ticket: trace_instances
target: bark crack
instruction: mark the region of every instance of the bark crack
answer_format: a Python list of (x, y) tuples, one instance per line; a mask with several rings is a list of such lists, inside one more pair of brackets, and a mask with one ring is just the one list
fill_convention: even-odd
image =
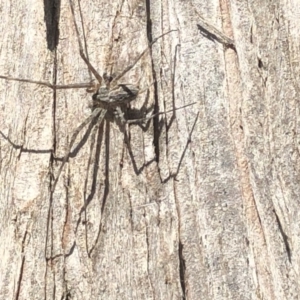
[(21, 264), (19, 277), (17, 286), (16, 297), (15, 299), (18, 300), (20, 295), (21, 285), (24, 271), (25, 257), (25, 253), (24, 255), (25, 250), (25, 246), (26, 238), (28, 233), (26, 229), (22, 242), (22, 247), (21, 252), (22, 260)]
[(286, 234), (283, 229), (283, 227), (277, 214), (275, 210), (273, 210), (276, 218), (277, 224), (278, 222), (278, 227), (283, 239), (283, 240), (286, 250), (287, 255), (290, 263), (291, 263), (291, 249), (288, 241), (289, 237)]
[(180, 282), (183, 295), (183, 299), (186, 299), (186, 294), (185, 277), (185, 273), (186, 267), (185, 260), (183, 254), (183, 249), (184, 247), (180, 239), (179, 241), (178, 249), (179, 259), (179, 268)]

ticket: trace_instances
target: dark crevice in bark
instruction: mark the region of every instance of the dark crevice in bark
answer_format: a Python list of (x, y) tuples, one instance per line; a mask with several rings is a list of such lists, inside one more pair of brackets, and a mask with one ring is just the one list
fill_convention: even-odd
[[(53, 115), (52, 114), (53, 122), (53, 133), (54, 131), (53, 138), (53, 153), (57, 152), (56, 151), (56, 118), (57, 100), (57, 95), (55, 87), (53, 90), (53, 109), (52, 107)], [(57, 84), (57, 53), (55, 50), (54, 54), (53, 69), (53, 73), (52, 84), (55, 85)]]
[[(53, 174), (54, 168), (55, 156), (57, 144), (56, 139), (56, 119), (57, 99), (57, 95), (55, 87), (53, 90), (52, 99), (52, 125), (53, 129), (52, 140), (52, 149), (50, 157), (50, 173), (51, 171), (50, 177), (51, 175), (50, 182), (50, 191), (52, 191), (52, 187), (54, 180), (55, 182), (54, 176), (54, 172)], [(54, 53), (53, 70), (52, 84), (56, 85), (57, 81), (57, 54), (55, 49)], [(51, 200), (50, 198), (50, 203), (52, 203), (52, 201), (53, 193), (50, 194)]]
[[(154, 130), (153, 141), (155, 153), (155, 159), (158, 164), (159, 160), (159, 145), (160, 127), (159, 120), (158, 116), (157, 116), (153, 118), (153, 124)], [(159, 112), (158, 97), (157, 76), (154, 67), (151, 48), (150, 49), (151, 62), (152, 70), (154, 93), (154, 114), (156, 114)], [(152, 28), (151, 11), (151, 2), (150, 0), (146, 0), (146, 7), (147, 29), (147, 33), (148, 43), (151, 44), (153, 40)]]
[(21, 252), (22, 260), (21, 264), (19, 277), (17, 286), (16, 297), (15, 299), (18, 300), (20, 295), (21, 285), (23, 276), (25, 260), (25, 253), (24, 255), (25, 249), (25, 245), (27, 234), (28, 232), (26, 231), (23, 238), (22, 243), (22, 248)]
[(183, 295), (183, 299), (186, 299), (186, 294), (185, 277), (185, 272), (186, 268), (185, 264), (185, 260), (183, 256), (183, 245), (181, 241), (179, 241), (179, 246), (178, 250), (179, 258), (179, 268), (180, 282)]
[(276, 220), (278, 224), (279, 229), (283, 239), (283, 241), (285, 245), (286, 250), (289, 261), (291, 264), (291, 249), (288, 241), (288, 237), (284, 231), (282, 225), (278, 216), (275, 210), (273, 210), (276, 218)]
[[(54, 87), (52, 97), (52, 121), (53, 127), (52, 142), (52, 149), (50, 157), (50, 184), (49, 188), (51, 192), (50, 195), (48, 212), (47, 221), (46, 233), (45, 248), (45, 256), (46, 260), (52, 260), (53, 242), (53, 193), (54, 195), (53, 185), (55, 181), (54, 172), (54, 167), (56, 147), (57, 143), (56, 142), (56, 119), (57, 99), (57, 95), (56, 90)], [(52, 82), (55, 86), (57, 82), (57, 54), (55, 49), (54, 53), (53, 68), (53, 73)], [(49, 240), (50, 239), (51, 246), (50, 244), (51, 249), (48, 258), (47, 256), (47, 251)], [(45, 273), (45, 281), (47, 277), (47, 270)]]
[(56, 48), (58, 44), (59, 38), (59, 28), (60, 10), (61, 0), (44, 0), (44, 19), (46, 26), (46, 31), (47, 47), (50, 51), (54, 51)]

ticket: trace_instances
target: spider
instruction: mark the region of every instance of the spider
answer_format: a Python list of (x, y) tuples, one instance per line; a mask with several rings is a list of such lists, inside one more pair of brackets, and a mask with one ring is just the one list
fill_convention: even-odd
[[(92, 82), (86, 83), (62, 85), (56, 85), (46, 82), (18, 78), (5, 76), (0, 75), (0, 78), (7, 80), (11, 80), (36, 84), (49, 87), (54, 90), (59, 89), (86, 88), (86, 92), (93, 92), (92, 100), (92, 113), (77, 127), (72, 135), (56, 177), (52, 186), (51, 191), (53, 193), (64, 166), (70, 157), (71, 151), (77, 137), (83, 128), (95, 119), (100, 124), (108, 113), (119, 121), (123, 125), (129, 124), (124, 117), (124, 111), (130, 101), (135, 100), (140, 92), (138, 85), (132, 84), (117, 84), (118, 80), (122, 78), (126, 73), (132, 69), (157, 40), (170, 33), (178, 30), (171, 30), (155, 38), (141, 54), (135, 59), (133, 63), (123, 70), (120, 74), (113, 76), (109, 76), (106, 74), (100, 75), (92, 65), (84, 52), (82, 43), (80, 39), (79, 30), (75, 18), (74, 6), (72, 0), (69, 0), (79, 48), (79, 52), (81, 57), (87, 66), (89, 71), (93, 74), (97, 81), (96, 84)], [(154, 117), (153, 114), (150, 118)]]
[[(54, 90), (61, 89), (86, 88), (86, 92), (93, 93), (92, 100), (92, 113), (77, 127), (72, 135), (61, 164), (52, 186), (51, 191), (53, 193), (62, 171), (71, 154), (71, 151), (77, 137), (84, 127), (94, 120), (100, 124), (104, 119), (106, 115), (116, 120), (123, 126), (132, 122), (125, 120), (124, 113), (128, 103), (136, 99), (141, 92), (137, 84), (118, 84), (118, 81), (128, 72), (133, 68), (157, 40), (170, 33), (178, 30), (171, 30), (155, 38), (142, 53), (140, 53), (133, 63), (126, 68), (119, 74), (114, 76), (110, 76), (105, 73), (101, 76), (93, 66), (85, 53), (80, 37), (78, 26), (76, 22), (74, 7), (72, 0), (69, 0), (71, 11), (79, 48), (79, 52), (81, 57), (87, 66), (89, 71), (93, 74), (97, 82), (80, 83), (64, 85), (58, 85), (45, 82), (0, 75), (2, 79), (36, 84), (48, 87)], [(166, 113), (194, 104), (194, 103), (165, 112)], [(145, 120), (152, 118), (158, 114), (156, 114), (143, 119)], [(83, 24), (82, 25), (83, 32), (84, 31)]]

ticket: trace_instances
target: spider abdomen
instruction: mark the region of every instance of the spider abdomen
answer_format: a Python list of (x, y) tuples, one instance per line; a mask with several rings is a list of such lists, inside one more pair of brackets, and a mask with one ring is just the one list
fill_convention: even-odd
[(139, 89), (136, 85), (128, 84), (120, 84), (111, 90), (110, 90), (106, 87), (100, 87), (97, 92), (97, 93), (93, 95), (94, 104), (106, 109), (113, 109), (117, 106), (123, 105), (128, 103), (135, 99), (138, 95)]

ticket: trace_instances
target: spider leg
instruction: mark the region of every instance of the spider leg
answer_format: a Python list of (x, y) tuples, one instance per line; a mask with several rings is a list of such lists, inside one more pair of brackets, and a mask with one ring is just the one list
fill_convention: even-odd
[(170, 33), (171, 32), (176, 31), (178, 30), (171, 30), (159, 36), (152, 41), (148, 46), (136, 59), (133, 63), (123, 70), (120, 74), (113, 78), (112, 82), (115, 82), (125, 75), (125, 74), (133, 68), (142, 57), (152, 46), (157, 40)]
[(58, 173), (54, 182), (52, 186), (51, 191), (53, 193), (55, 189), (57, 183), (63, 168), (65, 164), (68, 160), (73, 145), (78, 135), (83, 128), (90, 122), (99, 115), (98, 120), (99, 123), (101, 123), (106, 113), (106, 109), (96, 108), (89, 117), (86, 118), (77, 128), (73, 134), (71, 138), (71, 140), (65, 155), (61, 165), (58, 171)]
[(15, 81), (22, 82), (31, 83), (39, 85), (45, 86), (52, 89), (65, 89), (84, 88), (91, 88), (93, 85), (90, 83), (79, 83), (63, 85), (54, 85), (50, 83), (41, 81), (37, 81), (28, 79), (25, 79), (7, 76), (0, 75), (0, 78), (3, 79), (11, 81)]
[(186, 107), (196, 104), (196, 102), (193, 102), (193, 103), (185, 105), (181, 107), (176, 108), (163, 112), (159, 112), (148, 117), (137, 119), (127, 120), (126, 123), (128, 124), (135, 123), (139, 121), (146, 121), (151, 119), (159, 115), (165, 114), (176, 111), (177, 110), (179, 110)]
[[(72, 13), (73, 20), (77, 37), (79, 48), (80, 55), (88, 67), (89, 71), (91, 71), (95, 77), (98, 81), (101, 86), (102, 78), (96, 70), (92, 65), (87, 57), (84, 53), (83, 47), (80, 39), (79, 30), (75, 19), (75, 15), (74, 6), (72, 0), (69, 0), (70, 5)], [(83, 22), (81, 22), (83, 30), (84, 33), (84, 29)], [(80, 12), (81, 18), (82, 20), (82, 16)], [(80, 1), (77, 2), (80, 3)], [(80, 4), (79, 5), (80, 7)], [(81, 13), (81, 10), (80, 11)]]
[[(22, 82), (35, 84), (45, 86), (54, 90), (55, 89), (66, 89), (83, 88), (87, 89), (87, 92), (94, 92), (95, 86), (96, 85), (91, 82), (87, 83), (79, 83), (62, 85), (58, 85), (52, 84), (48, 82), (31, 80), (29, 79), (25, 79), (14, 77), (0, 75), (0, 78), (5, 80)], [(90, 74), (90, 70), (101, 85), (102, 78), (99, 74), (91, 64), (88, 59), (84, 53), (83, 49), (82, 44), (79, 37), (79, 32), (77, 24), (75, 19), (74, 8), (72, 1), (73, 0), (69, 0), (71, 8), (74, 23), (81, 56), (84, 61), (88, 67), (89, 72)], [(80, 13), (82, 28), (84, 36), (85, 38), (85, 33), (83, 24), (82, 19), (81, 9), (80, 9)], [(79, 7), (80, 7), (80, 1), (78, 1)], [(98, 89), (97, 85), (95, 89)], [(86, 48), (86, 52), (87, 54), (87, 50)]]

